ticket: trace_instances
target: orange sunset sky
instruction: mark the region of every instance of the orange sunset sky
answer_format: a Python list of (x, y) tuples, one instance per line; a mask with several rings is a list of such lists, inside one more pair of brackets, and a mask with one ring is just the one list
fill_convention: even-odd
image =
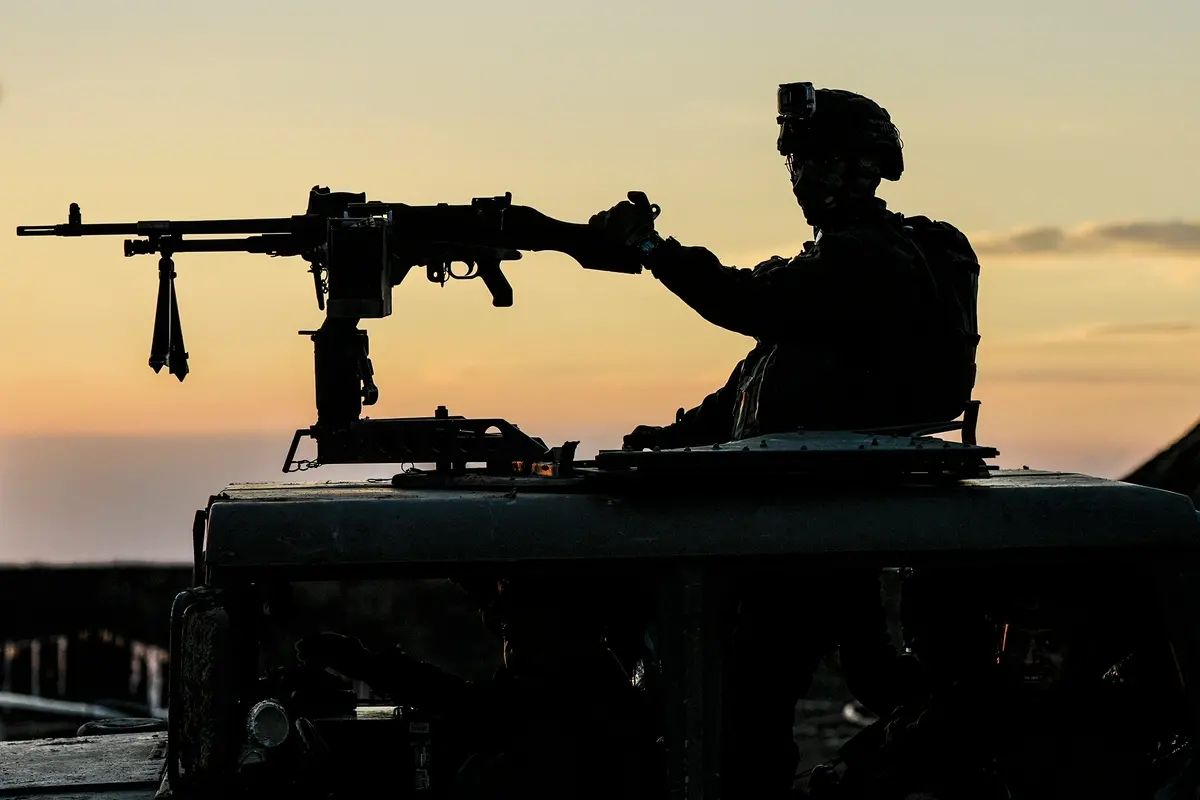
[[(1200, 415), (1200, 157), (1200, 52), (1194, 47), (1200, 4), (1180, 0), (981, 4), (802, 1), (553, 3), (548, 1), (411, 3), (217, 0), (193, 4), (124, 0), (41, 0), (0, 10), (0, 265), (6, 302), (0, 318), (0, 430), (9, 528), (33, 524), (34, 508), (14, 523), (15, 481), (32, 481), (19, 453), (42, 453), (38, 469), (57, 469), (41, 443), (82, 435), (126, 443), (100, 458), (137, 476), (130, 440), (218, 435), (269, 440), (269, 465), (281, 460), (291, 431), (313, 420), (311, 344), (295, 333), (320, 321), (304, 262), (242, 255), (184, 254), (176, 258), (181, 313), (192, 372), (183, 384), (146, 366), (156, 288), (155, 259), (122, 257), (121, 239), (18, 239), (15, 225), (65, 222), (68, 203), (80, 203), (85, 222), (300, 214), (314, 183), (405, 203), (457, 202), (504, 193), (562, 219), (581, 221), (639, 188), (663, 207), (659, 230), (745, 267), (773, 254), (794, 254), (811, 234), (793, 201), (775, 144), (774, 87), (796, 79), (865, 93), (889, 109), (904, 138), (907, 173), (880, 192), (894, 209), (950, 221), (970, 235), (981, 256), (981, 439), (1001, 449), (1001, 463), (1119, 474), (1181, 433)], [(381, 399), (372, 416), (422, 415), (445, 403), (454, 413), (503, 416), (548, 439), (584, 438), (583, 451), (619, 446), (621, 435), (637, 423), (662, 423), (721, 384), (750, 341), (707, 324), (649, 277), (585, 272), (564, 255), (531, 254), (507, 268), (517, 305), (495, 310), (478, 281), (436, 287), (416, 272), (396, 291), (393, 317), (367, 323)], [(233, 455), (194, 480), (194, 499), (164, 510), (182, 520), (244, 467)], [(142, 477), (114, 487), (114, 503), (136, 503)]]

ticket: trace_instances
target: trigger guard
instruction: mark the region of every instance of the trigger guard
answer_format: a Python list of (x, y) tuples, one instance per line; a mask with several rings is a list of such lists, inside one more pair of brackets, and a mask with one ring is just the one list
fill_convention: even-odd
[(450, 278), (457, 280), (466, 280), (478, 277), (478, 269), (476, 264), (472, 262), (463, 262), (467, 267), (465, 274), (460, 275), (454, 274), (453, 265), (455, 262), (449, 262), (446, 267), (446, 275)]

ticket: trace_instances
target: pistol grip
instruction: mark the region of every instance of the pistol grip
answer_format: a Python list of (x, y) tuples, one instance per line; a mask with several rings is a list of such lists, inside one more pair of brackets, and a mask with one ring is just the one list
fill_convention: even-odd
[(493, 307), (511, 307), (514, 303), (512, 287), (501, 270), (499, 259), (478, 261), (477, 275), (485, 284), (492, 296)]

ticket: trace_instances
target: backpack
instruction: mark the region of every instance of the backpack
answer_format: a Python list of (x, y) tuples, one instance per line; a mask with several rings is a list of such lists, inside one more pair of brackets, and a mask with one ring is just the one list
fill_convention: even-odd
[(944, 315), (937, 326), (948, 332), (955, 343), (953, 361), (960, 366), (940, 378), (955, 383), (955, 395), (962, 398), (963, 408), (970, 400), (977, 380), (977, 351), (981, 339), (978, 327), (978, 292), (981, 267), (977, 257), (966, 236), (950, 224), (921, 216), (905, 217), (897, 215), (894, 231), (911, 245), (929, 273), (936, 302)]

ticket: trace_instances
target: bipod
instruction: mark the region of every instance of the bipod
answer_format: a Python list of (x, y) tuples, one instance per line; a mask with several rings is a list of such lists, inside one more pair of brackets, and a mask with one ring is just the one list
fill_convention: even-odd
[(159, 264), (159, 285), (149, 365), (157, 374), (163, 366), (182, 383), (189, 371), (187, 362), (188, 356), (184, 344), (174, 281), (176, 276), (170, 248), (163, 244)]

